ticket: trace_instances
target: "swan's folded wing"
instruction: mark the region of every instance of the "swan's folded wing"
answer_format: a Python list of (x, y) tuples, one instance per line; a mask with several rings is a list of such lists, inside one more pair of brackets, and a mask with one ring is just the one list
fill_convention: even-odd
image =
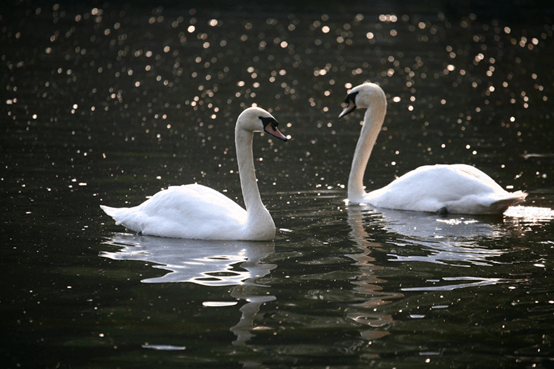
[(164, 216), (169, 217), (177, 216), (182, 219), (208, 220), (216, 218), (226, 219), (239, 218), (245, 214), (245, 210), (226, 196), (208, 187), (197, 185), (186, 185), (182, 186), (175, 186), (159, 192), (149, 200), (141, 205), (141, 210), (151, 216)]

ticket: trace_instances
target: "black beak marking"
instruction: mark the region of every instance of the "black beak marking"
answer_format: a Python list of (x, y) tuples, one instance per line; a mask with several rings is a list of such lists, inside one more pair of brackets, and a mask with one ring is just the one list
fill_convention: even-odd
[(339, 119), (349, 114), (354, 111), (357, 107), (355, 101), (356, 97), (359, 92), (360, 91), (356, 91), (351, 93), (347, 95), (344, 101), (347, 105), (339, 116)]
[(271, 124), (272, 127), (277, 127), (279, 124), (274, 118), (270, 117), (265, 117), (259, 116), (259, 118), (262, 122), (265, 128), (265, 126), (269, 125), (267, 124)]
[[(279, 124), (273, 117), (265, 117), (259, 116), (259, 118), (262, 122), (264, 131), (277, 138), (284, 141), (287, 141), (287, 139), (277, 128)], [(267, 127), (271, 125), (271, 130), (268, 130)], [(272, 129), (275, 132), (271, 132)]]
[(356, 92), (351, 93), (347, 95), (344, 101), (345, 103), (349, 104), (351, 102), (355, 104), (355, 99), (359, 92), (360, 91), (356, 91)]

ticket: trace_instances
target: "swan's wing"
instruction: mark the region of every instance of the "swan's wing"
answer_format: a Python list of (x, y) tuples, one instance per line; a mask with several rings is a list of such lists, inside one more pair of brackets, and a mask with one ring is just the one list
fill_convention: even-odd
[(168, 216), (167, 209), (171, 209), (184, 218), (193, 217), (201, 219), (218, 217), (221, 218), (233, 218), (245, 211), (245, 210), (229, 198), (219, 192), (208, 187), (196, 184), (190, 185), (172, 186), (165, 190), (160, 191), (147, 201), (140, 206), (141, 210), (150, 216)]
[(199, 185), (186, 185), (184, 186), (173, 186), (159, 192), (142, 204), (132, 208), (116, 208), (103, 207), (104, 211), (115, 219), (118, 224), (122, 224), (128, 228), (147, 235), (188, 238), (219, 238), (216, 233), (220, 232), (222, 239), (231, 232), (235, 232), (246, 223), (246, 211), (232, 200), (211, 188)]
[(167, 191), (174, 191), (182, 193), (178, 196), (182, 198), (185, 197), (188, 201), (193, 201), (193, 197), (191, 197), (191, 191), (195, 193), (194, 199), (197, 199), (202, 202), (218, 203), (221, 210), (225, 210), (234, 213), (240, 210), (245, 210), (228, 197), (217, 191), (209, 187), (197, 184), (188, 184), (190, 185), (174, 186), (170, 186)]
[(486, 174), (476, 168), (461, 164), (445, 165), (423, 166), (412, 171), (397, 179), (381, 189), (368, 193), (366, 199), (373, 205), (387, 208), (434, 212), (444, 207), (451, 213), (500, 213), (512, 204), (522, 202), (522, 193), (508, 193)]

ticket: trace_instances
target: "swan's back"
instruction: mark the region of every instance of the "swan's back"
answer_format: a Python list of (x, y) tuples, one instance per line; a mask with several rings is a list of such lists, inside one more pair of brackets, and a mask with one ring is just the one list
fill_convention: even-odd
[(509, 206), (524, 201), (526, 194), (519, 191), (514, 193), (507, 192), (488, 175), (474, 167), (463, 164), (455, 164), (453, 165), (440, 165), (422, 166), (397, 179), (385, 187), (367, 194), (363, 201), (379, 207), (408, 210), (434, 212), (444, 210), (450, 213), (471, 214), (502, 214)]
[(116, 220), (116, 224), (121, 224), (134, 231), (147, 235), (182, 238), (209, 239), (225, 239), (242, 230), (246, 224), (247, 214), (245, 210), (226, 196), (208, 187), (196, 184), (173, 186), (159, 192), (151, 198), (140, 205), (130, 208), (114, 208), (102, 206), (103, 211)]

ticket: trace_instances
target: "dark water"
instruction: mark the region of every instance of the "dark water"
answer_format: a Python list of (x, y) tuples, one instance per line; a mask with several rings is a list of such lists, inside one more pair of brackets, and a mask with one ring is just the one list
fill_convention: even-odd
[[(149, 4), (6, 1), (0, 7), (2, 86), (1, 114), (2, 270), (0, 304), (3, 332), (0, 353), (5, 367), (137, 368), (142, 367), (243, 368), (382, 368), (550, 367), (554, 358), (554, 296), (553, 163), (553, 8), (538, 4), (434, 2), (419, 4), (392, 2), (314, 3), (227, 3), (209, 10), (196, 3)], [(101, 212), (99, 205), (137, 204), (166, 186), (197, 182), (215, 188), (242, 203), (234, 150), (234, 122), (242, 110), (254, 103), (272, 112), (291, 139), (287, 144), (256, 136), (254, 151), (260, 190), (279, 230), (273, 243), (210, 242), (142, 237), (128, 233)], [(501, 217), (448, 217), (344, 205), (345, 187), (362, 116), (359, 112), (337, 121), (347, 89), (368, 79), (380, 84), (387, 94), (390, 109), (369, 163), (365, 181), (368, 189), (380, 187), (417, 166), (436, 163), (465, 163), (477, 166), (507, 188), (529, 192), (527, 203)]]

